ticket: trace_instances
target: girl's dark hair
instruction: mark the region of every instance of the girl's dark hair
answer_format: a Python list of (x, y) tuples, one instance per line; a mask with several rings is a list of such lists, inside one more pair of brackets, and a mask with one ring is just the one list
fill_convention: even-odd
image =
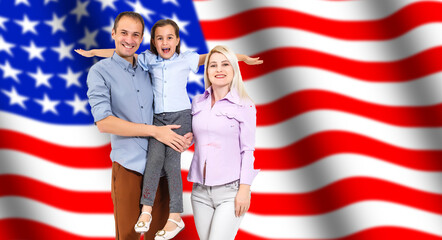
[[(155, 23), (151, 29), (150, 49), (150, 50), (153, 54), (158, 55), (158, 52), (155, 46), (155, 32), (158, 27), (163, 27), (167, 25), (171, 25), (174, 28), (176, 37), (179, 38), (179, 28), (178, 26), (173, 20), (169, 19), (161, 19)], [(176, 48), (176, 53), (179, 54), (180, 54), (180, 46), (181, 42), (180, 40)]]
[(126, 12), (121, 12), (115, 19), (113, 29), (116, 33), (117, 29), (117, 26), (121, 18), (125, 16), (130, 17), (137, 20), (141, 22), (142, 26), (142, 30), (141, 34), (143, 37), (145, 25), (143, 17), (138, 13), (131, 11), (124, 11)]

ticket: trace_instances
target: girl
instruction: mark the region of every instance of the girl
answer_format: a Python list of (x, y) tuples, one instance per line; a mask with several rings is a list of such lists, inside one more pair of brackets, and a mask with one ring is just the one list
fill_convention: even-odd
[[(191, 105), (186, 90), (187, 79), (190, 71), (196, 73), (205, 60), (206, 54), (202, 55), (188, 51), (180, 54), (180, 46), (179, 27), (175, 22), (169, 19), (163, 19), (155, 23), (151, 30), (150, 51), (147, 50), (139, 55), (137, 62), (144, 70), (151, 73), (154, 96), (154, 125), (158, 126), (169, 125), (182, 125), (174, 131), (181, 135), (191, 131)], [(163, 169), (167, 177), (170, 197), (170, 211), (168, 221), (162, 230), (157, 232), (155, 240), (172, 239), (185, 227), (180, 215), (183, 211), (180, 153), (151, 137), (149, 141), (148, 155), (143, 182), (143, 189), (140, 202), (143, 206), (139, 219), (134, 227), (136, 232), (143, 233), (149, 230), (152, 208), (160, 177)], [(89, 51), (77, 50), (79, 54), (89, 57), (95, 56), (106, 57), (112, 56), (114, 49), (98, 49)], [(243, 55), (238, 55), (239, 59), (251, 65), (263, 63), (257, 58), (253, 58)], [(129, 48), (134, 47), (129, 43), (122, 43), (124, 47)]]

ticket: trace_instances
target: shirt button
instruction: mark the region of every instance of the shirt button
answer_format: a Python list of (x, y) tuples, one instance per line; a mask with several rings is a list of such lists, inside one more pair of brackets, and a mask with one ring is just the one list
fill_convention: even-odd
[(140, 107), (143, 109), (143, 106)]
[(138, 93), (140, 90), (137, 90)]

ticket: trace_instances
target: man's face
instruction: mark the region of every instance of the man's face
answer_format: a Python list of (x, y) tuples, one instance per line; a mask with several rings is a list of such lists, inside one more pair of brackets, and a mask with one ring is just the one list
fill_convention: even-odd
[(112, 37), (115, 41), (116, 53), (131, 63), (132, 63), (134, 54), (138, 49), (143, 39), (142, 35), (143, 31), (142, 25), (140, 21), (131, 17), (123, 16), (117, 24), (116, 31), (113, 28), (112, 33)]

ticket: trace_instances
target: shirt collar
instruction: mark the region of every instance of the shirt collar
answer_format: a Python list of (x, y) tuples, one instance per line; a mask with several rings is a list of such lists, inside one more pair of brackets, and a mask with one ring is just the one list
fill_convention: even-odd
[(175, 59), (175, 58), (179, 55), (175, 52), (172, 57), (168, 59), (163, 59), (158, 53), (157, 56), (157, 62), (170, 61)]
[(114, 52), (111, 58), (116, 62), (124, 69), (126, 70), (131, 69), (136, 69), (137, 67), (137, 63), (135, 60), (135, 67), (133, 67), (133, 65), (126, 60), (124, 59), (120, 56), (114, 51)]
[[(233, 103), (240, 105), (240, 100), (241, 100), (237, 91), (233, 88), (231, 88), (229, 92), (227, 94), (223, 99), (225, 99)], [(212, 86), (210, 86), (210, 87), (206, 89), (203, 95), (204, 96), (200, 101), (206, 100), (208, 97), (209, 99), (212, 93)]]

